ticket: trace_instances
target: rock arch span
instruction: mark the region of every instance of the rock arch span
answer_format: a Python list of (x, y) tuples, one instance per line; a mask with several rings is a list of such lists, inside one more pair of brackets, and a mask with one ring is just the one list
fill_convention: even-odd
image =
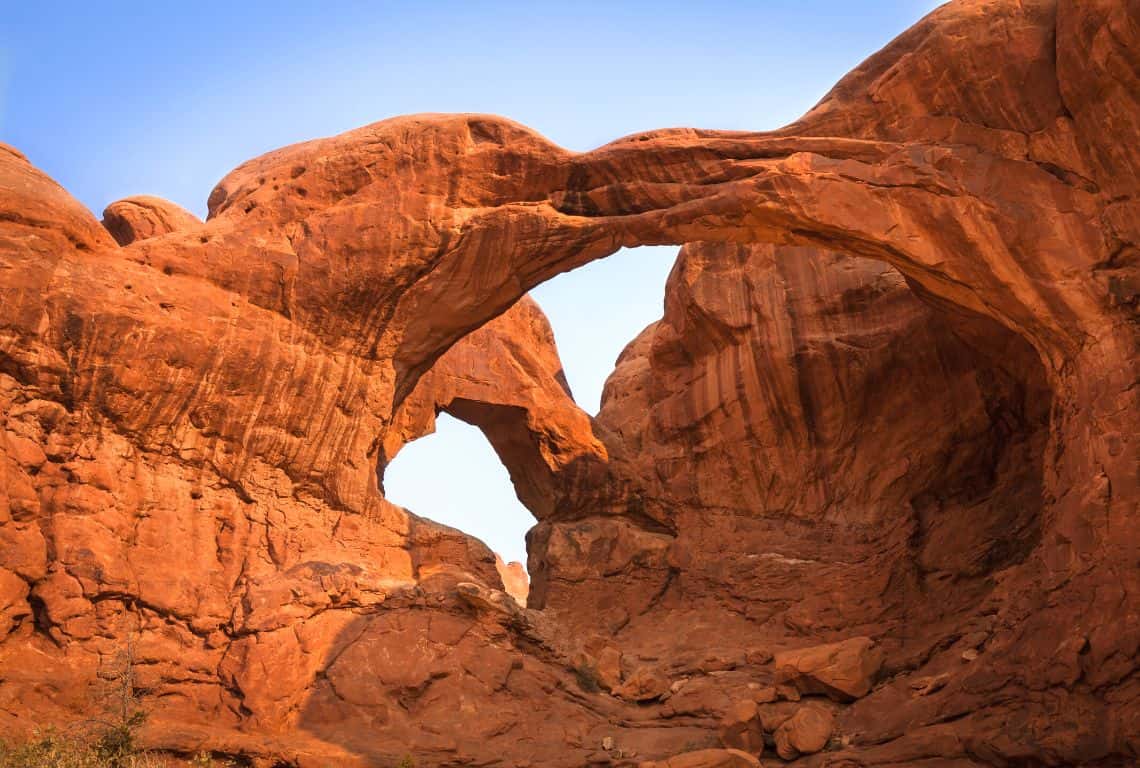
[[(2, 649), (8, 723), (65, 718), (83, 708), (76, 692), (125, 631), (145, 636), (148, 671), (162, 694), (153, 743), (314, 764), (330, 755), (358, 763), (400, 753), (399, 738), (411, 738), (435, 764), (499, 754), (509, 739), (521, 758), (579, 765), (612, 732), (643, 756), (663, 757), (709, 735), (735, 699), (772, 674), (755, 645), (782, 649), (868, 633), (886, 650), (885, 678), (871, 696), (836, 709), (841, 749), (865, 764), (943, 758), (974, 763), (1120, 761), (1136, 756), (1137, 530), (1136, 290), (1140, 11), (1134, 2), (962, 0), (944, 6), (855, 70), (800, 122), (766, 135), (671, 129), (627, 138), (585, 154), (570, 154), (506, 119), (470, 115), (404, 117), (273, 152), (235, 169), (210, 195), (210, 219), (120, 247), (74, 200), (15, 151), (2, 151), (0, 325)], [(916, 470), (963, 470), (965, 495), (933, 474), (855, 547), (847, 539), (872, 517), (740, 515), (731, 493), (670, 483), (687, 450), (715, 469), (722, 442), (699, 443), (703, 415), (731, 407), (714, 379), (669, 381), (640, 400), (639, 382), (657, 386), (697, 355), (742, 385), (764, 380), (735, 375), (772, 335), (753, 343), (732, 312), (693, 314), (701, 278), (728, 270), (723, 286), (759, 290), (775, 275), (820, 300), (783, 313), (825, 330), (822, 287), (843, 281), (855, 291), (835, 310), (851, 323), (880, 310), (929, 343), (944, 370), (978, 383), (978, 395), (957, 416), (984, 418), (1009, 495), (986, 494), (985, 450), (942, 453)], [(542, 280), (628, 245), (689, 243), (691, 275), (677, 274), (681, 311), (631, 347), (611, 383), (611, 401), (650, 404), (648, 427), (603, 413), (595, 425), (569, 411), (463, 394), (435, 369)], [(546, 525), (536, 535), (545, 572), (530, 613), (502, 604), (487, 586), (499, 583), (485, 548), (396, 508), (379, 495), (376, 470), (417, 424), (413, 410), (442, 406), (464, 411), (497, 438)], [(905, 580), (931, 566), (928, 534), (942, 531), (935, 502), (980, 499), (1002, 515), (977, 517), (1017, 528), (1009, 551), (989, 549), (974, 570), (934, 561), (947, 584)], [(619, 690), (635, 699), (665, 676), (696, 679), (688, 694), (640, 707), (573, 686), (580, 653), (600, 660), (606, 642), (658, 670), (627, 669)], [(457, 699), (483, 713), (478, 731), (466, 737), (420, 727)], [(905, 354), (883, 378), (857, 378), (863, 397), (908, 375)], [(412, 663), (394, 663), (388, 638), (427, 638)], [(563, 729), (556, 733), (536, 721), (532, 702), (545, 696)], [(833, 254), (888, 263), (901, 278), (838, 261)], [(819, 347), (847, 362), (861, 358), (832, 333)], [(658, 617), (683, 630), (673, 645), (649, 630)], [(802, 404), (821, 382), (797, 362)], [(358, 664), (376, 671), (372, 685), (350, 685)], [(557, 396), (548, 367), (530, 390)], [(800, 430), (787, 443), (828, 434), (822, 422)], [(811, 353), (801, 337), (776, 363)], [(1031, 521), (1008, 509), (1038, 497)], [(718, 561), (720, 541), (748, 545)], [(754, 393), (786, 393), (775, 380)], [(802, 544), (824, 542), (814, 561)]]

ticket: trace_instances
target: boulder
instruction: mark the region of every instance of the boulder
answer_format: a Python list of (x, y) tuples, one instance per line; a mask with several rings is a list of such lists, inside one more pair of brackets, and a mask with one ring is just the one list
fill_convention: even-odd
[(621, 686), (622, 677), (622, 654), (620, 650), (611, 646), (605, 646), (598, 653), (595, 669), (600, 683), (606, 689), (612, 691)]
[(737, 749), (758, 756), (764, 751), (764, 735), (755, 701), (736, 701), (730, 708), (726, 715), (721, 719), (719, 734), (721, 744), (728, 748)]
[(164, 235), (171, 232), (188, 230), (201, 226), (202, 221), (188, 211), (174, 203), (157, 197), (141, 195), (127, 198), (113, 202), (105, 208), (102, 223), (120, 245), (125, 246), (134, 242)]
[(843, 641), (782, 652), (775, 655), (774, 661), (777, 681), (790, 684), (802, 694), (823, 694), (837, 701), (852, 701), (867, 695), (870, 691), (884, 659), (871, 638), (857, 637)]
[(833, 715), (821, 707), (806, 706), (799, 709), (795, 714), (776, 729), (774, 736), (777, 752), (782, 759), (793, 760), (803, 754), (812, 754), (823, 750), (830, 738), (834, 727)]
[(628, 676), (622, 684), (613, 690), (614, 695), (627, 701), (640, 702), (646, 702), (659, 699), (670, 691), (671, 681), (661, 670), (653, 666), (642, 665), (638, 667)]

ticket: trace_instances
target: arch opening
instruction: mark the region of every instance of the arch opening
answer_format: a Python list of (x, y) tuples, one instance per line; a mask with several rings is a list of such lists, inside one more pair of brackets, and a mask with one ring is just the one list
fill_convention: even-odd
[[(1001, 322), (934, 294), (887, 260), (811, 246), (696, 240), (685, 245), (673, 266), (671, 245), (653, 248), (661, 273), (671, 270), (660, 322), (657, 310), (605, 339), (624, 351), (615, 368), (608, 354), (590, 362), (615, 401), (589, 417), (572, 400), (550, 325), (526, 297), (449, 348), (417, 387), (434, 391), (433, 407), (481, 428), (510, 472), (517, 496), (538, 522), (528, 538), (533, 607), (566, 606), (590, 591), (590, 567), (566, 557), (592, 536), (609, 536), (603, 548), (632, 561), (602, 565), (610, 571), (654, 561), (641, 548), (663, 546), (661, 537), (700, 537), (717, 528), (694, 520), (712, 508), (746, 516), (742, 530), (784, 514), (812, 526), (845, 530), (868, 548), (886, 530), (897, 539), (890, 551), (905, 553), (887, 568), (921, 592), (943, 581), (975, 581), (1023, 559), (1039, 539), (1044, 452), (1052, 392), (1037, 349)], [(624, 290), (596, 261), (574, 278), (553, 277), (534, 292), (566, 282), (566, 293), (605, 335), (604, 299)], [(743, 559), (769, 545), (745, 532), (731, 542)], [(672, 580), (675, 566), (661, 564), (662, 578), (644, 578), (646, 595), (655, 594)], [(429, 518), (437, 518), (425, 503), (388, 494), (390, 498)], [(641, 254), (616, 257), (628, 264), (625, 282), (637, 282)], [(523, 354), (545, 345), (554, 355), (539, 365)], [(505, 354), (479, 334), (514, 338)], [(604, 279), (600, 298), (589, 290), (591, 271)], [(575, 571), (569, 587), (554, 584), (568, 565)], [(522, 325), (510, 317), (522, 307), (532, 318)], [(739, 442), (755, 447), (744, 456), (734, 453)], [(710, 541), (689, 544), (694, 549), (722, 546)], [(973, 587), (961, 592), (966, 603), (975, 598)], [(471, 529), (459, 519), (445, 523)]]
[[(766, 585), (785, 576), (761, 572), (753, 582), (731, 575), (754, 571), (758, 555), (777, 551), (799, 563), (846, 559), (878, 563), (871, 573), (891, 573), (896, 608), (938, 613), (969, 609), (994, 573), (1022, 561), (1040, 540), (1043, 508), (1043, 475), (1052, 389), (1034, 346), (995, 320), (932, 296), (884, 261), (808, 247), (697, 241), (686, 244), (668, 281), (664, 317), (628, 345), (607, 385), (608, 395), (593, 424), (606, 443), (611, 494), (586, 493), (553, 521), (541, 520), (532, 537), (532, 606), (613, 615), (613, 624), (637, 632), (629, 617), (680, 584), (746, 616), (765, 601)], [(853, 604), (877, 605), (859, 591), (874, 581), (834, 563)], [(600, 573), (637, 571), (620, 600), (598, 580)], [(717, 551), (718, 563), (685, 562), (670, 552)], [(809, 598), (797, 610), (812, 622), (829, 611)], [(956, 584), (953, 599), (926, 600), (944, 584)], [(591, 566), (579, 561), (581, 551), (596, 551), (603, 560)]]
[(509, 591), (525, 603), (526, 571), (526, 533), (537, 521), (519, 498), (508, 471), (480, 429), (446, 413), (440, 413), (436, 419), (434, 431), (410, 442), (402, 448), (384, 470), (384, 488), (387, 499), (435, 522), (460, 530), (482, 541), (502, 561), (499, 570)]
[[(526, 534), (536, 521), (553, 517), (582, 496), (581, 489), (604, 485), (605, 448), (595, 435), (591, 420), (601, 404), (602, 390), (626, 344), (662, 316), (665, 281), (677, 258), (678, 247), (623, 248), (612, 257), (550, 280), (537, 291), (543, 307), (527, 297), (463, 338), (439, 357), (402, 404), (377, 466), (379, 485), (387, 499), (427, 519), (481, 539), (500, 558), (499, 571), (507, 587), (527, 586)], [(556, 344), (553, 327), (559, 327)]]
[(648, 326), (662, 317), (666, 280), (676, 261), (680, 246), (642, 246), (634, 248), (623, 248), (611, 255), (555, 277), (537, 286), (531, 293), (550, 321), (570, 390), (576, 403), (591, 416), (596, 416), (600, 408), (604, 386), (624, 348)]

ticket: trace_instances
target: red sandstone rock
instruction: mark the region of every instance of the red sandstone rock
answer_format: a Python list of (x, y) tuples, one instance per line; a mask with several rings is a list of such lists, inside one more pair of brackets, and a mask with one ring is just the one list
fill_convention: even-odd
[(758, 704), (770, 703), (776, 701), (778, 697), (776, 688), (772, 686), (762, 686), (754, 683), (750, 688), (752, 700)]
[(727, 748), (738, 749), (753, 755), (761, 755), (764, 745), (764, 736), (755, 701), (744, 700), (734, 704), (725, 717), (721, 719), (719, 735), (721, 743)]
[[(855, 70), (801, 121), (771, 134), (670, 130), (632, 136), (585, 154), (568, 153), (513, 122), (477, 115), (403, 117), (274, 152), (238, 167), (211, 193), (209, 220), (119, 246), (87, 211), (13, 149), (0, 151), (0, 733), (87, 718), (100, 664), (135, 636), (150, 696), (146, 743), (183, 753), (209, 750), (302, 766), (390, 764), (412, 751), (421, 766), (502, 761), (572, 767), (591, 760), (603, 738), (654, 761), (714, 742), (716, 723), (774, 673), (765, 663), (731, 664), (749, 648), (782, 653), (865, 635), (882, 649), (887, 682), (835, 714), (846, 740), (827, 760), (862, 764), (1128, 763), (1140, 750), (1136, 689), (1140, 620), (1127, 606), (1139, 591), (1136, 436), (1140, 431), (1136, 319), (1140, 246), (1140, 7), (1120, 0), (960, 0), (943, 6)], [(503, 593), (493, 554), (477, 540), (387, 503), (381, 473), (401, 445), (427, 432), (441, 409), (484, 428), (538, 522), (528, 538), (533, 587), (525, 610)], [(522, 298), (535, 284), (628, 244), (687, 243), (668, 284), (664, 317), (628, 345), (593, 422), (571, 403), (542, 314)], [(569, 660), (592, 635), (686, 684), (664, 701), (629, 702), (579, 688)], [(758, 704), (765, 729), (783, 729), (803, 704)], [(683, 760), (755, 762), (719, 750)], [(912, 681), (946, 681), (918, 697)]]
[(801, 708), (797, 702), (781, 701), (765, 704), (758, 704), (757, 712), (762, 730), (767, 733), (774, 733)]
[(163, 199), (150, 196), (135, 196), (112, 203), (105, 208), (103, 215), (103, 225), (120, 245), (128, 245), (133, 242), (177, 231), (185, 231), (200, 226), (202, 222), (194, 215), (177, 205)]
[(671, 682), (660, 670), (650, 666), (643, 665), (636, 668), (627, 676), (622, 684), (613, 690), (613, 694), (618, 697), (633, 702), (643, 702), (655, 700), (665, 695), (670, 690)]
[(761, 764), (756, 758), (744, 752), (733, 749), (707, 749), (678, 755), (667, 760), (658, 762), (650, 761), (639, 763), (639, 768), (758, 768)]
[(824, 694), (842, 702), (860, 698), (869, 693), (882, 663), (882, 657), (871, 638), (861, 637), (835, 643), (783, 652), (775, 656), (774, 663), (777, 681), (791, 683), (803, 694)]
[(619, 649), (607, 645), (598, 652), (595, 669), (600, 683), (604, 688), (612, 692), (620, 687), (623, 675), (622, 662), (622, 655)]
[(520, 500), (538, 517), (550, 516), (573, 484), (596, 481), (606, 462), (605, 448), (593, 433), (589, 416), (573, 402), (549, 323), (536, 303), (525, 296), (507, 311), (471, 333), (446, 352), (421, 379), (401, 405), (385, 435), (380, 462), (387, 465), (406, 443), (434, 430), (435, 415), (441, 410), (482, 429), (508, 469)]
[(521, 605), (525, 607), (529, 588), (529, 578), (523, 565), (515, 561), (506, 564), (496, 553), (495, 560), (496, 569), (504, 585), (505, 591), (510, 595)]
[(18, 625), (29, 615), (30, 609), (27, 602), (28, 586), (26, 582), (14, 573), (5, 569), (0, 569), (0, 636), (6, 636), (14, 626)]
[(793, 760), (803, 754), (811, 754), (821, 751), (827, 744), (833, 731), (833, 717), (828, 711), (815, 706), (807, 706), (799, 708), (796, 713), (777, 728), (774, 734), (777, 751), (780, 757), (786, 760)]

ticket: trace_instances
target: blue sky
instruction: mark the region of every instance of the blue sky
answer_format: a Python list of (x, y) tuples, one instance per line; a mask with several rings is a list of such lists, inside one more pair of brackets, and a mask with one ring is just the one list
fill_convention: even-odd
[[(764, 130), (786, 124), (811, 107), (836, 80), (938, 4), (929, 0), (751, 0), (591, 2), (233, 2), (157, 3), (40, 1), (6, 8), (0, 19), (0, 139), (20, 149), (96, 213), (116, 198), (145, 193), (166, 197), (203, 216), (209, 190), (225, 173), (248, 158), (285, 144), (339, 132), (394, 115), (417, 112), (487, 112), (510, 116), (572, 150), (586, 150), (635, 131), (674, 126)], [(554, 326), (571, 386), (587, 411), (595, 412), (602, 383), (623, 345), (660, 314), (664, 280), (676, 249), (637, 249), (556, 279), (534, 291)], [(533, 521), (513, 497), (505, 472), (481, 437), (446, 420), (438, 433), (406, 448), (389, 469), (386, 484), (393, 499), (418, 512), (475, 533), (513, 560), (523, 557), (522, 532)], [(440, 466), (448, 467), (449, 483), (438, 483)]]

